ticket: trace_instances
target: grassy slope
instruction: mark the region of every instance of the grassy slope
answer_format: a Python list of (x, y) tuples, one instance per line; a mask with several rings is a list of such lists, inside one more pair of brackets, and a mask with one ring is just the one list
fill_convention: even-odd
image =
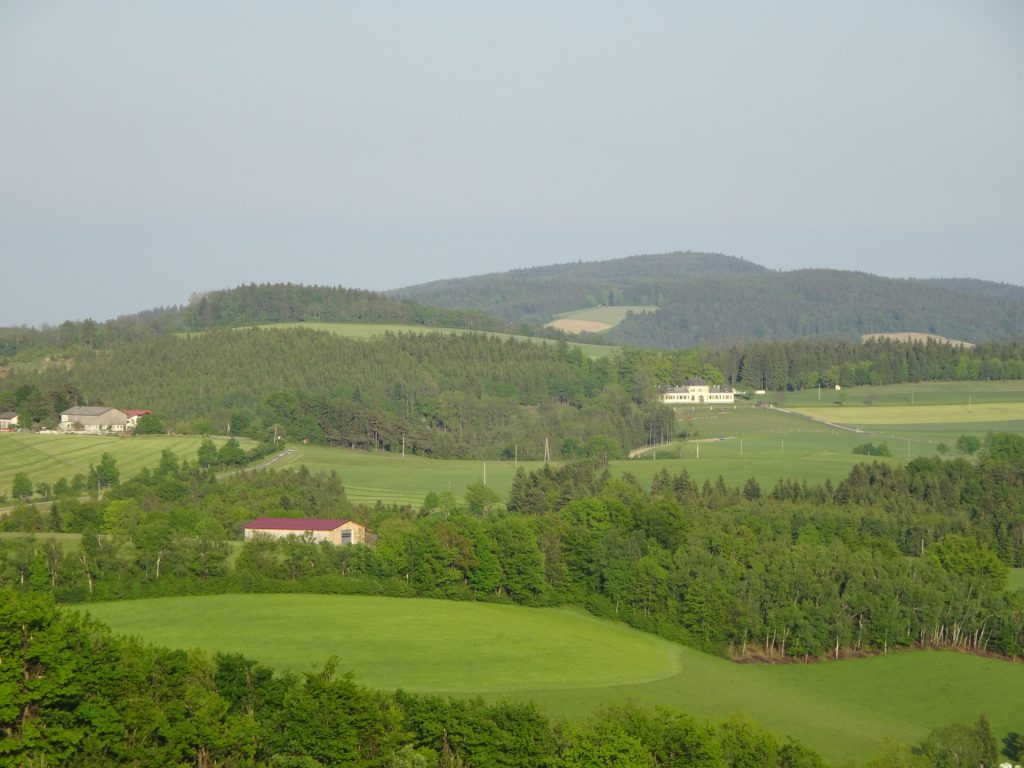
[[(199, 436), (166, 436), (160, 435), (125, 438), (81, 435), (43, 435), (20, 433), (0, 433), (0, 494), (9, 494), (15, 473), (26, 472), (33, 482), (55, 482), (63, 477), (70, 480), (77, 473), (87, 474), (91, 465), (96, 466), (104, 453), (110, 453), (116, 460), (122, 479), (132, 477), (145, 467), (155, 467), (159, 462), (161, 451), (168, 449), (181, 459), (195, 460), (197, 451), (203, 438)], [(212, 438), (220, 446), (227, 438)], [(252, 441), (242, 440), (243, 447), (250, 447)]]
[(570, 610), (382, 598), (305, 595), (235, 595), (93, 604), (87, 610), (116, 629), (162, 644), (242, 652), (277, 667), (303, 671), (333, 655), (363, 683), (377, 687), (534, 699), (550, 714), (579, 718), (602, 704), (629, 699), (648, 706), (665, 705), (715, 720), (742, 713), (777, 732), (797, 737), (832, 760), (867, 759), (889, 739), (912, 744), (934, 727), (956, 721), (969, 722), (985, 711), (999, 736), (1020, 728), (1019, 716), (1024, 709), (1024, 665), (948, 652), (910, 652), (836, 663), (742, 666)]

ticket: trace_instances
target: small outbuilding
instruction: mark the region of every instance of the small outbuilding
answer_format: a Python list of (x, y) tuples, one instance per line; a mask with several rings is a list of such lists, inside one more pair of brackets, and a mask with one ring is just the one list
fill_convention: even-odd
[(18, 413), (11, 411), (0, 413), (0, 430), (10, 430), (18, 428)]
[(284, 538), (290, 536), (311, 536), (314, 541), (326, 541), (336, 545), (363, 544), (370, 543), (367, 527), (355, 521), (344, 519), (284, 518), (263, 517), (252, 521), (244, 525), (244, 539), (249, 540), (257, 536), (266, 536), (274, 538)]

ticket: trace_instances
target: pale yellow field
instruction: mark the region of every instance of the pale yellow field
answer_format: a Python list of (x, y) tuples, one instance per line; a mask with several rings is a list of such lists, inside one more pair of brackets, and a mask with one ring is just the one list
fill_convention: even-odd
[(613, 327), (611, 324), (588, 320), (564, 318), (546, 324), (546, 327), (552, 327), (570, 333), (593, 332), (600, 332), (608, 330)]
[(933, 424), (975, 422), (1003, 422), (1024, 420), (1024, 403), (982, 403), (971, 405), (965, 404), (954, 405), (878, 406), (808, 407), (788, 408), (793, 412), (832, 423), (857, 426), (870, 425)]

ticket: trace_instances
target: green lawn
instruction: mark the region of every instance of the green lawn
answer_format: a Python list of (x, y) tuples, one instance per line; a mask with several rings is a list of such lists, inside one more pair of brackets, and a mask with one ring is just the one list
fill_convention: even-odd
[(953, 722), (972, 722), (984, 711), (999, 736), (1020, 730), (1024, 701), (1024, 665), (951, 652), (917, 651), (849, 661), (777, 665), (737, 664), (571, 610), (390, 598), (308, 595), (229, 595), (90, 604), (84, 608), (116, 630), (166, 645), (240, 652), (280, 669), (306, 671), (333, 655), (364, 684), (381, 688), (534, 700), (551, 715), (580, 718), (602, 704), (631, 700), (647, 706), (663, 705), (715, 720), (742, 713), (780, 735), (793, 735), (832, 761), (866, 760), (891, 739), (910, 745), (935, 727)]

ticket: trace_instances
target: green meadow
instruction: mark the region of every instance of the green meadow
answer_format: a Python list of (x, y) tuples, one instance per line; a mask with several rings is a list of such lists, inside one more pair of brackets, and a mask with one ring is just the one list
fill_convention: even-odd
[(982, 381), (926, 382), (903, 384), (852, 387), (837, 391), (826, 389), (808, 389), (797, 392), (773, 393), (757, 397), (788, 407), (816, 407), (845, 409), (862, 406), (964, 405), (970, 408), (973, 404), (988, 403), (1014, 403), (1024, 406), (1024, 380), (1008, 381)]
[[(98, 465), (104, 452), (115, 457), (122, 479), (130, 478), (146, 467), (156, 467), (162, 450), (169, 450), (181, 459), (194, 460), (203, 437), (199, 436), (174, 436), (156, 435), (121, 437), (78, 435), (38, 434), (23, 432), (0, 432), (0, 495), (9, 494), (15, 473), (25, 472), (34, 483), (46, 482), (51, 484), (62, 478), (71, 479), (77, 474), (87, 474), (91, 466)], [(228, 438), (211, 438), (220, 446)], [(251, 441), (242, 440), (243, 447), (252, 446)]]
[(279, 670), (310, 671), (332, 655), (363, 684), (378, 688), (495, 698), (534, 699), (548, 714), (580, 719), (600, 705), (630, 700), (646, 706), (667, 706), (717, 721), (740, 713), (782, 735), (793, 735), (832, 761), (867, 760), (889, 739), (911, 745), (933, 728), (953, 722), (972, 722), (984, 711), (999, 736), (1021, 729), (1020, 715), (1024, 710), (1024, 665), (951, 652), (915, 651), (848, 661), (777, 665), (737, 664), (575, 610), (379, 597), (310, 595), (222, 595), (89, 604), (85, 610), (118, 631), (164, 645), (243, 653)]

